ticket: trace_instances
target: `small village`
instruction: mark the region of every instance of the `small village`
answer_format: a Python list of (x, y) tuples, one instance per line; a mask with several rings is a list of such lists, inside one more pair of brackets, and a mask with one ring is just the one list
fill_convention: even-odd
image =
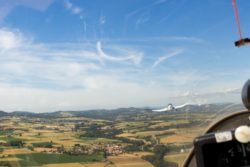
[(33, 151), (38, 152), (48, 153), (59, 154), (79, 155), (90, 155), (97, 152), (102, 152), (106, 155), (108, 156), (111, 155), (119, 155), (124, 153), (124, 151), (123, 147), (118, 145), (110, 144), (104, 146), (96, 145), (89, 146), (77, 144), (76, 144), (70, 148), (65, 148), (62, 146), (58, 147), (46, 148), (37, 147), (33, 149)]

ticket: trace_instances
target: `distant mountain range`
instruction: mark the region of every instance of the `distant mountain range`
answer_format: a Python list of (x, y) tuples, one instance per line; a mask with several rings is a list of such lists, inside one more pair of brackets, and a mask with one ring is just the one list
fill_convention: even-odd
[(220, 114), (229, 113), (237, 111), (245, 110), (244, 106), (241, 104), (225, 103), (221, 103), (223, 104), (205, 104), (201, 105), (187, 104), (175, 107), (176, 106), (170, 105), (172, 106), (169, 105), (165, 108), (158, 110), (154, 110), (150, 108), (133, 108), (135, 107), (127, 108), (123, 108), (107, 110), (105, 109), (94, 110), (76, 111), (59, 111), (47, 113), (37, 113), (22, 111), (18, 111), (7, 113), (9, 112), (0, 111), (0, 117), (9, 116), (14, 116), (21, 117), (19, 116), (28, 117), (45, 117), (49, 118), (62, 117), (83, 117), (96, 119), (115, 120), (119, 119), (120, 118), (129, 118), (138, 115), (149, 114), (153, 115), (158, 114), (172, 113), (195, 112), (210, 112)]

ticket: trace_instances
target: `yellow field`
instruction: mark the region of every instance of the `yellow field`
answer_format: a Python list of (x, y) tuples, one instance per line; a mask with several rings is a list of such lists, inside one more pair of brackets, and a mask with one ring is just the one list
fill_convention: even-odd
[(154, 153), (150, 152), (134, 152), (133, 155), (141, 157), (147, 155), (152, 155)]
[(85, 166), (79, 163), (63, 163), (61, 164), (53, 164), (45, 165), (42, 167), (85, 167)]
[(107, 159), (112, 162), (113, 162), (116, 167), (153, 167), (150, 163), (146, 161), (141, 159), (140, 157), (130, 154), (124, 154), (122, 155), (116, 156), (112, 156)]
[(148, 136), (157, 135), (155, 136), (160, 135), (164, 135), (166, 133), (173, 132), (177, 131), (175, 129), (171, 129), (171, 130), (155, 131), (149, 131), (141, 132), (137, 132), (136, 135), (139, 136), (143, 137), (144, 136)]
[[(126, 122), (120, 122), (112, 124), (107, 124), (109, 121), (90, 119), (82, 117), (66, 118), (60, 118), (50, 121), (45, 120), (38, 118), (30, 118), (33, 120), (22, 122), (22, 119), (14, 118), (10, 118), (1, 122), (0, 124), (3, 130), (8, 129), (14, 129), (13, 133), (9, 135), (8, 133), (2, 133), (0, 137), (6, 142), (9, 136), (15, 139), (22, 139), (25, 143), (24, 148), (14, 149), (8, 146), (4, 149), (3, 153), (1, 153), (7, 157), (0, 158), (0, 161), (7, 161), (14, 165), (11, 166), (19, 166), (18, 163), (21, 160), (12, 155), (19, 154), (25, 154), (41, 152), (45, 150), (50, 151), (50, 148), (46, 148), (34, 147), (34, 152), (28, 149), (33, 143), (52, 142), (54, 143), (53, 148), (63, 145), (65, 149), (72, 148), (75, 144), (88, 145), (88, 147), (97, 146), (104, 146), (120, 139), (106, 138), (84, 137), (80, 138), (76, 137), (83, 134), (87, 131), (88, 126), (93, 124), (104, 125), (101, 127), (110, 127), (111, 125), (118, 129), (122, 129), (123, 133), (116, 136), (127, 138), (131, 140), (143, 140), (145, 144), (150, 144), (155, 141), (143, 137), (148, 136), (156, 136), (157, 139), (160, 139), (160, 143), (174, 145), (180, 150), (186, 151), (190, 148), (184, 148), (191, 143), (195, 137), (203, 132), (205, 125), (202, 127), (193, 125), (192, 128), (183, 126), (176, 126), (178, 125), (191, 123), (187, 120), (182, 118), (180, 120), (172, 119), (171, 114), (166, 122), (163, 120), (146, 122), (145, 120)], [(153, 154), (152, 152), (135, 152), (131, 154), (124, 154), (117, 156), (110, 156), (104, 161), (89, 163), (91, 162), (53, 164), (46, 165), (43, 167), (154, 167), (147, 161), (140, 158), (143, 156)], [(178, 163), (181, 167), (181, 164), (187, 155), (183, 153), (184, 154), (169, 154), (164, 158), (168, 161)], [(76, 132), (71, 129), (78, 123), (82, 121), (85, 123), (84, 128), (83, 128)], [(125, 146), (129, 143), (121, 142), (122, 146)], [(53, 161), (53, 163), (57, 163), (59, 161)], [(172, 153), (176, 151), (175, 147)], [(70, 113), (65, 113), (65, 116)], [(63, 122), (64, 119), (68, 121)], [(75, 123), (74, 120), (78, 120)]]
[(90, 163), (88, 164), (81, 164), (85, 167), (114, 167), (112, 166), (116, 167), (113, 165), (111, 165), (107, 163)]
[(151, 125), (150, 128), (155, 128), (165, 126), (169, 126), (173, 124), (173, 122), (160, 122), (154, 125)]
[(92, 163), (71, 163), (55, 164), (51, 164), (43, 166), (44, 167), (153, 167), (150, 163), (141, 159), (140, 156), (132, 154), (123, 154), (125, 155), (113, 156), (112, 156), (108, 158), (108, 162)]
[(176, 143), (184, 143), (193, 142), (194, 138), (200, 135), (202, 132), (204, 128), (202, 128), (198, 127), (200, 128), (190, 129), (180, 129), (176, 130), (176, 134), (160, 138), (160, 142), (165, 144)]
[(21, 148), (23, 149), (5, 149), (2, 154), (9, 155), (22, 154), (26, 154), (33, 153), (33, 152), (25, 148)]
[[(73, 137), (73, 133), (69, 132), (59, 133), (53, 132), (55, 131), (41, 130), (34, 130), (28, 133), (24, 133), (21, 138), (26, 139), (27, 141), (27, 143), (33, 143), (44, 142), (48, 142), (52, 141), (60, 145), (65, 145), (63, 146), (68, 147), (78, 143), (82, 141), (76, 139)], [(34, 136), (39, 133), (40, 133), (40, 136)]]
[(145, 125), (144, 121), (140, 121), (136, 122), (132, 122), (126, 123), (125, 122), (117, 124), (116, 127), (119, 128), (133, 127), (144, 126), (145, 126)]
[(170, 162), (174, 162), (178, 164), (180, 167), (182, 165), (185, 159), (188, 154), (187, 153), (183, 153), (183, 154), (169, 155), (165, 157), (165, 160)]
[(151, 125), (150, 128), (154, 128), (168, 126), (181, 124), (188, 123), (190, 122), (187, 120), (174, 120), (176, 121), (164, 122), (160, 122), (154, 125)]
[(0, 162), (3, 161), (7, 161), (9, 162), (12, 161), (10, 162), (15, 161), (20, 161), (21, 159), (14, 157), (8, 157), (4, 158), (0, 158)]
[(166, 137), (160, 139), (160, 142), (165, 144), (176, 143), (185, 143), (192, 142), (195, 136), (192, 134), (177, 134), (179, 135), (174, 135)]
[(123, 133), (116, 136), (121, 137), (132, 137), (137, 136), (135, 134), (127, 133)]

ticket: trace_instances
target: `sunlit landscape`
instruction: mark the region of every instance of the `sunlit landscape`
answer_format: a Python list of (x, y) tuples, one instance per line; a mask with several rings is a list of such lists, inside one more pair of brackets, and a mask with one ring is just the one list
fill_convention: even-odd
[[(216, 104), (212, 105), (195, 106), (188, 105), (175, 111), (169, 112), (154, 112), (150, 109), (134, 108), (124, 108), (113, 110), (70, 111), (64, 111), (49, 113), (38, 114), (26, 112), (1, 113), (0, 156), (0, 165), (5, 166), (56, 166), (60, 165), (65, 166), (122, 166), (157, 166), (161, 165), (170, 166), (181, 166), (185, 158), (192, 146), (193, 139), (204, 131), (210, 123), (224, 114), (228, 114), (237, 110), (243, 109), (241, 105), (231, 104)], [(218, 113), (219, 109), (222, 113)]]
[[(198, 1), (178, 0), (40, 0), (0, 0), (0, 166), (42, 167), (181, 167), (193, 147), (194, 139), (201, 134), (215, 121), (229, 114), (244, 110), (241, 100), (241, 90), (250, 73), (249, 47), (245, 47), (248, 41), (240, 38), (247, 36), (250, 25), (248, 21), (250, 4), (245, 0), (237, 1), (239, 13), (235, 24), (236, 3), (228, 0), (213, 1), (209, 0)], [(240, 30), (239, 14), (242, 22)]]

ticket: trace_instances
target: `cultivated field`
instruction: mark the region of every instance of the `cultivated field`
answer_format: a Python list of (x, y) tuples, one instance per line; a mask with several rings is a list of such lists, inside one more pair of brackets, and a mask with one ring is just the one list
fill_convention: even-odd
[(8, 116), (0, 117), (0, 166), (21, 166), (66, 167), (68, 166), (73, 167), (150, 167), (154, 166), (151, 162), (147, 161), (145, 157), (155, 156), (154, 148), (158, 145), (163, 145), (167, 148), (164, 161), (179, 164), (180, 166), (192, 145), (193, 138), (201, 133), (211, 121), (210, 115), (205, 113), (201, 114), (190, 114), (188, 118), (186, 113), (174, 114), (144, 112), (133, 117), (121, 116), (116, 120), (92, 118), (71, 115), (67, 113), (52, 117)]

